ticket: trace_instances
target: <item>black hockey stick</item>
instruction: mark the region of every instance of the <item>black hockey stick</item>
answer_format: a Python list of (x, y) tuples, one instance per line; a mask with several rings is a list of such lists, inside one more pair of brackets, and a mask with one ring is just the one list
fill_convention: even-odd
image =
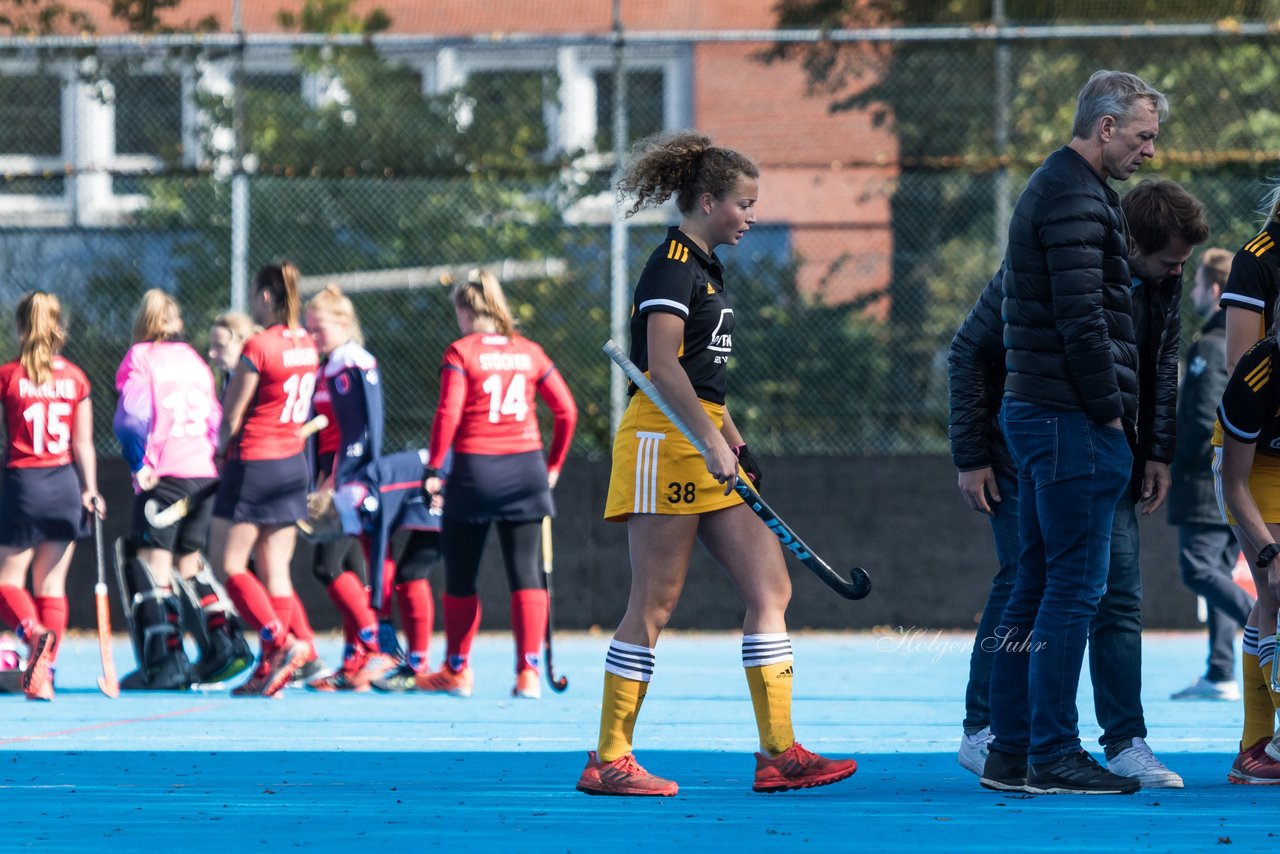
[(552, 540), (552, 524), (550, 516), (545, 516), (542, 521), (541, 540), (543, 570), (548, 594), (548, 607), (545, 637), (545, 653), (546, 675), (549, 684), (553, 691), (561, 693), (568, 689), (568, 679), (564, 676), (556, 677), (554, 672), (552, 639), (553, 623), (553, 605), (552, 582), (553, 561)]
[[(871, 582), (867, 571), (857, 566), (850, 571), (851, 580), (846, 580), (810, 549), (804, 543), (765, 501), (751, 485), (749, 479), (740, 473), (736, 479), (733, 488), (748, 506), (778, 538), (783, 547), (836, 593), (849, 600), (863, 599), (870, 592)], [(671, 422), (700, 453), (705, 454), (706, 450), (702, 443), (682, 421), (649, 380), (613, 341), (609, 339), (602, 349), (623, 371), (627, 376), (668, 418)]]

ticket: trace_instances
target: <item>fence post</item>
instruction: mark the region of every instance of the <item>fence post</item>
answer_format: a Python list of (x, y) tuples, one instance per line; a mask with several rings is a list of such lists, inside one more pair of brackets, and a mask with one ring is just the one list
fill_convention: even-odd
[[(615, 201), (611, 209), (610, 250), (611, 336), (617, 342), (628, 342), (627, 332), (629, 283), (627, 279), (628, 229), (623, 206)], [(614, 160), (611, 182), (615, 189), (623, 176), (625, 154), (627, 145), (627, 99), (625, 49), (625, 41), (619, 0), (613, 0), (614, 41), (613, 46), (613, 94), (612, 145)], [(610, 370), (610, 433), (616, 433), (626, 404), (626, 381), (619, 371)]]

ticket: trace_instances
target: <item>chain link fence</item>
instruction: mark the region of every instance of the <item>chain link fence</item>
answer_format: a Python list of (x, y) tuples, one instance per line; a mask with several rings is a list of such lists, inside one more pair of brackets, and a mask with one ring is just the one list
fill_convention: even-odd
[[(112, 455), (113, 376), (130, 340), (133, 312), (145, 288), (173, 291), (185, 310), (189, 341), (202, 348), (211, 317), (234, 303), (234, 231), (244, 226), (247, 269), (280, 257), (298, 262), (312, 290), (336, 281), (353, 297), (371, 350), (381, 361), (388, 403), (387, 450), (425, 444), (435, 401), (438, 359), (457, 332), (442, 282), (474, 265), (491, 265), (502, 279), (522, 329), (546, 348), (575, 392), (582, 413), (574, 454), (607, 455), (610, 444), (610, 365), (598, 348), (611, 333), (612, 181), (617, 143), (694, 124), (761, 161), (761, 221), (737, 248), (721, 250), (738, 315), (730, 402), (736, 421), (760, 452), (829, 455), (928, 454), (946, 452), (946, 350), (954, 330), (999, 263), (1008, 209), (1039, 160), (1068, 139), (1075, 94), (1094, 68), (1130, 69), (1169, 95), (1173, 111), (1158, 140), (1159, 160), (1141, 174), (1178, 179), (1207, 205), (1214, 243), (1234, 249), (1254, 234), (1263, 184), (1280, 160), (1280, 116), (1271, 85), (1280, 63), (1266, 35), (1219, 26), (1138, 37), (1088, 37), (1050, 29), (1001, 38), (964, 26), (945, 39), (775, 40), (765, 33), (629, 41), (622, 58), (625, 86), (614, 87), (617, 56), (606, 41), (560, 37), (463, 46), (429, 37), (333, 44), (279, 38), (270, 46), (105, 44), (0, 45), (0, 313), (31, 287), (56, 291), (70, 314), (69, 355), (95, 383), (98, 447)], [(623, 260), (628, 289), (676, 212), (668, 208), (630, 221)], [(787, 105), (770, 100), (771, 81), (804, 71), (823, 119), (789, 128)], [(755, 69), (753, 82), (713, 86), (726, 67)], [(237, 173), (248, 185), (245, 206), (232, 204)], [(242, 127), (244, 170), (237, 171), (236, 127)], [(12, 358), (17, 342), (0, 337), (0, 357)]]

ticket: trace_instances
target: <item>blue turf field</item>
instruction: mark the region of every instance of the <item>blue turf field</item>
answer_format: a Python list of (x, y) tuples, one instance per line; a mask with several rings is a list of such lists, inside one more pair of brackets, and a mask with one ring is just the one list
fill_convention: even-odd
[[(222, 694), (134, 694), (111, 701), (92, 688), (98, 670), (96, 644), (91, 638), (70, 638), (59, 659), (57, 700), (47, 705), (3, 695), (0, 846), (56, 851), (352, 850), (352, 844), (462, 850), (631, 851), (641, 845), (776, 850), (1201, 850), (1228, 844), (1275, 848), (1280, 790), (1228, 785), (1225, 778), (1239, 737), (1238, 703), (1173, 703), (1166, 698), (1201, 672), (1206, 646), (1202, 634), (1151, 634), (1145, 641), (1145, 696), (1151, 745), (1187, 782), (1185, 791), (1145, 791), (1133, 797), (1011, 797), (985, 791), (955, 760), (970, 635), (798, 634), (795, 719), (800, 741), (822, 753), (857, 756), (861, 769), (850, 781), (823, 789), (767, 796), (750, 793), (754, 726), (735, 635), (669, 634), (659, 646), (657, 671), (637, 729), (637, 755), (649, 769), (682, 784), (676, 798), (648, 800), (588, 797), (572, 789), (596, 732), (602, 663), (608, 636), (566, 635), (557, 639), (556, 664), (572, 681), (568, 692), (533, 702), (509, 698), (511, 643), (506, 635), (482, 635), (475, 652), (476, 694), (472, 699), (427, 696), (323, 695), (290, 689), (282, 700), (234, 699)], [(1098, 754), (1088, 687), (1081, 697), (1085, 743)], [(121, 667), (132, 659), (122, 637), (115, 650)], [(319, 648), (331, 660), (339, 642), (330, 637)]]

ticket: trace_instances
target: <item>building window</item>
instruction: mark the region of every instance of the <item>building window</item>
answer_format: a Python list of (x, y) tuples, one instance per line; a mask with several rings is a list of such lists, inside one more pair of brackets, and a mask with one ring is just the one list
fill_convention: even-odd
[(505, 141), (514, 150), (539, 154), (547, 152), (550, 138), (546, 124), (546, 106), (555, 102), (557, 85), (554, 74), (548, 71), (518, 69), (514, 70), (482, 70), (473, 72), (468, 76), (463, 90), (466, 100), (466, 114), (460, 123), (479, 132), (490, 133), (502, 128), (514, 137)]
[(115, 113), (114, 118), (116, 148), (115, 153), (119, 155), (141, 155), (174, 160), (181, 154), (183, 134), (183, 91), (181, 78), (176, 75), (133, 75), (113, 79)]
[(62, 151), (61, 78), (45, 75), (0, 76), (0, 154), (59, 157)]
[[(625, 71), (626, 89), (626, 125), (628, 146), (640, 139), (662, 132), (665, 128), (665, 77), (662, 69), (629, 69)], [(614, 72), (609, 69), (596, 71), (594, 75), (595, 89), (596, 133), (595, 144), (597, 151), (610, 151), (613, 146)]]

